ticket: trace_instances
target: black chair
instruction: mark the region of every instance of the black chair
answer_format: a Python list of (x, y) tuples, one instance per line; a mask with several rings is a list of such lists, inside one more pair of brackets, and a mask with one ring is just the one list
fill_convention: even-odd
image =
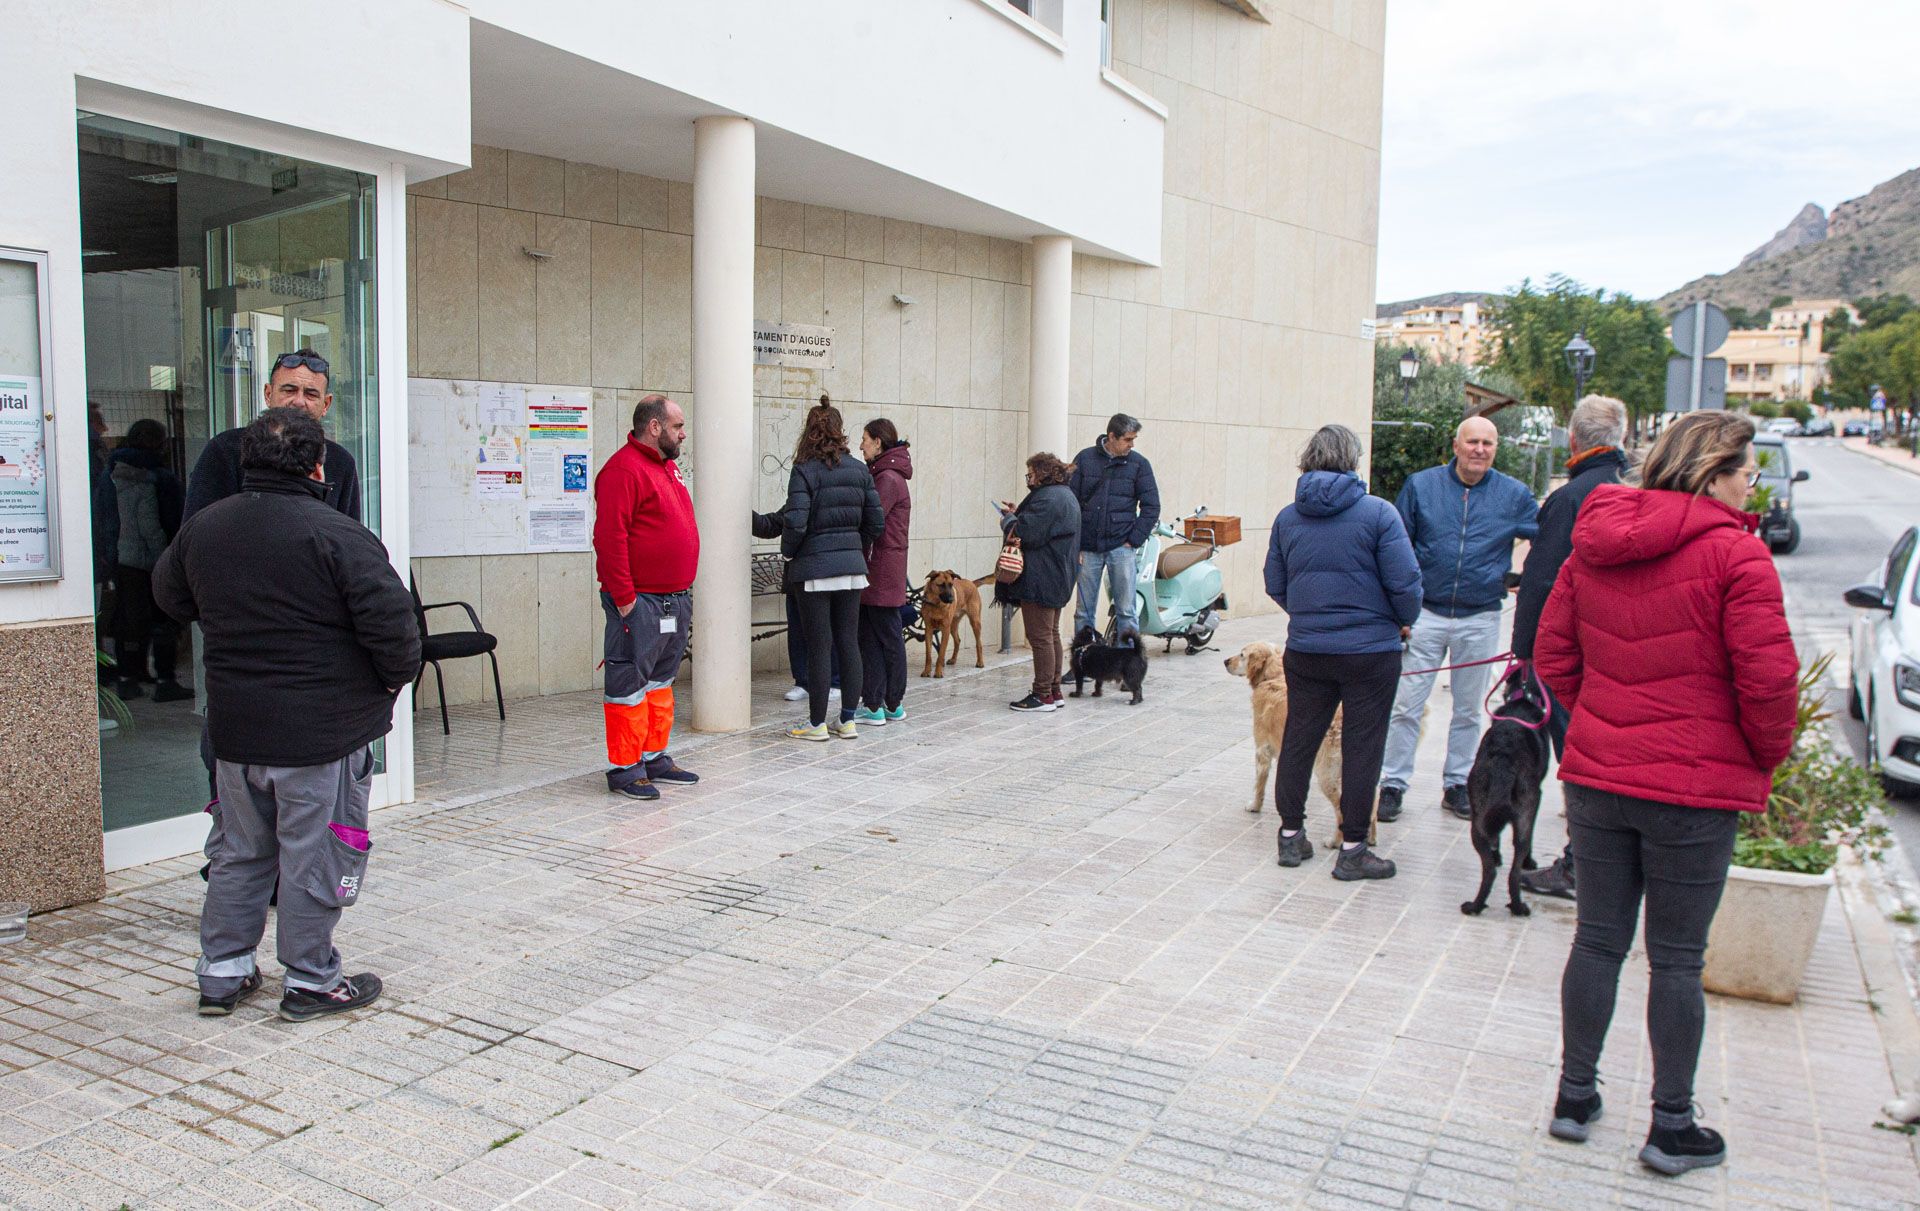
[[(460, 601), (422, 605), (416, 584), (410, 577), (409, 584), (420, 632), (422, 649), (422, 666), (413, 688), (413, 701), (417, 707), (418, 692), (427, 666), (431, 665), (436, 675), (444, 734), (450, 734), (441, 661), (486, 655), (492, 665), (500, 720), (505, 720), (504, 702), (496, 654), (498, 638), (484, 631), (473, 607), (468, 603)], [(464, 609), (474, 628), (468, 632), (429, 633), (426, 616), (428, 610), (455, 607)]]

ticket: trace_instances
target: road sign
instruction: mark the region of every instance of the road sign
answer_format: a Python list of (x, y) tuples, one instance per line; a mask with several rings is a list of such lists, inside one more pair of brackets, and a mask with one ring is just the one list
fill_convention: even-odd
[[(1666, 377), (1665, 412), (1684, 412), (1694, 410), (1692, 406), (1694, 359), (1682, 356), (1669, 358)], [(1701, 362), (1699, 409), (1724, 409), (1727, 377), (1727, 361), (1720, 358), (1704, 358)]]
[(1672, 341), (1679, 354), (1691, 357), (1696, 353), (1695, 339), (1697, 335), (1701, 338), (1697, 352), (1704, 357), (1716, 351), (1725, 340), (1731, 329), (1730, 321), (1722, 309), (1710, 303), (1696, 303), (1675, 312), (1670, 318), (1672, 326)]
[(1883, 389), (1877, 385), (1872, 388), (1872, 394), (1870, 402), (1870, 409), (1877, 412), (1886, 410), (1887, 400)]

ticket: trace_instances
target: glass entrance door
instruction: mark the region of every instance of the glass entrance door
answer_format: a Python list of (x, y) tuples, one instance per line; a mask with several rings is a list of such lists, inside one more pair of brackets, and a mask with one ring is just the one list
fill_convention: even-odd
[(334, 403), (323, 424), (357, 461), (365, 523), (379, 529), (375, 296), (374, 178), (336, 167), (83, 112), (78, 121), (88, 396), (96, 410), (93, 517), (100, 648), (113, 663), (102, 672), (102, 808), (109, 852), (155, 857), (187, 851), (210, 789), (200, 750), (205, 708), (196, 632), (173, 624), (153, 608), (147, 576), (157, 550), (178, 528), (185, 484), (208, 438), (258, 415), (273, 356), (306, 346), (329, 359)]

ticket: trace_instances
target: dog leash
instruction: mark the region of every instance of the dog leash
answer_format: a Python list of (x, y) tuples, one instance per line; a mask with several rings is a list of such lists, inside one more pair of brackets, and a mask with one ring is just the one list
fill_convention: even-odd
[(1403, 677), (1430, 674), (1485, 665), (1489, 665), (1503, 661), (1513, 661), (1513, 652), (1507, 652), (1485, 659), (1418, 670), (1404, 671), (1399, 675)]
[[(1542, 679), (1529, 661), (1514, 657), (1496, 680), (1483, 702), (1483, 709), (1491, 719), (1505, 720), (1536, 732), (1545, 727), (1552, 715), (1551, 699)], [(1493, 697), (1507, 681), (1517, 667), (1527, 677), (1521, 688), (1522, 700), (1532, 702), (1541, 711), (1541, 718), (1535, 723), (1500, 712), (1513, 705), (1514, 700), (1511, 696), (1498, 711), (1490, 707)]]

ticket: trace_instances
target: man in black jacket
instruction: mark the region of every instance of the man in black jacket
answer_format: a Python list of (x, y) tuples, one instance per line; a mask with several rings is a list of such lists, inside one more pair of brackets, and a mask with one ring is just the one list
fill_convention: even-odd
[(418, 672), (421, 646), (412, 598), (375, 535), (326, 503), (325, 440), (318, 421), (302, 408), (271, 408), (247, 427), (242, 444), (243, 489), (188, 519), (153, 571), (155, 597), (174, 619), (199, 622), (204, 635), (209, 738), (215, 759), (218, 796), (207, 851), (210, 863), (197, 971), (202, 1015), (226, 1015), (262, 984), (254, 956), (277, 881), (279, 888), (277, 954), (286, 970), (280, 1016), (298, 1022), (363, 1006), (380, 995), (381, 981), (370, 973), (345, 977), (331, 939), (341, 910), (359, 897), (370, 848), (367, 831), (373, 743), (391, 730), (393, 700)]
[[(1546, 498), (1538, 514), (1538, 530), (1523, 566), (1516, 602), (1511, 649), (1516, 658), (1531, 662), (1540, 618), (1561, 568), (1573, 551), (1572, 534), (1581, 504), (1598, 484), (1620, 482), (1629, 464), (1623, 448), (1628, 413), (1620, 399), (1591, 394), (1577, 404), (1568, 422), (1569, 480)], [(1561, 857), (1544, 870), (1522, 872), (1522, 886), (1533, 893), (1572, 899), (1574, 887), (1574, 867), (1570, 840)], [(1555, 701), (1547, 727), (1557, 761), (1563, 749), (1570, 715)]]
[[(274, 361), (263, 393), (266, 407), (297, 407), (307, 412), (317, 421), (323, 421), (332, 404), (329, 363), (310, 348), (282, 355)], [(188, 519), (203, 508), (242, 490), (242, 441), (246, 428), (235, 428), (214, 436), (203, 450), (188, 477), (183, 516)], [(326, 504), (358, 522), (363, 517), (356, 463), (350, 452), (330, 440), (325, 442)]]
[(1134, 448), (1142, 423), (1123, 412), (1110, 417), (1105, 434), (1073, 458), (1069, 483), (1081, 509), (1075, 630), (1096, 626), (1102, 576), (1108, 580), (1119, 633), (1138, 632), (1135, 586), (1137, 553), (1159, 521), (1160, 499), (1151, 463)]

